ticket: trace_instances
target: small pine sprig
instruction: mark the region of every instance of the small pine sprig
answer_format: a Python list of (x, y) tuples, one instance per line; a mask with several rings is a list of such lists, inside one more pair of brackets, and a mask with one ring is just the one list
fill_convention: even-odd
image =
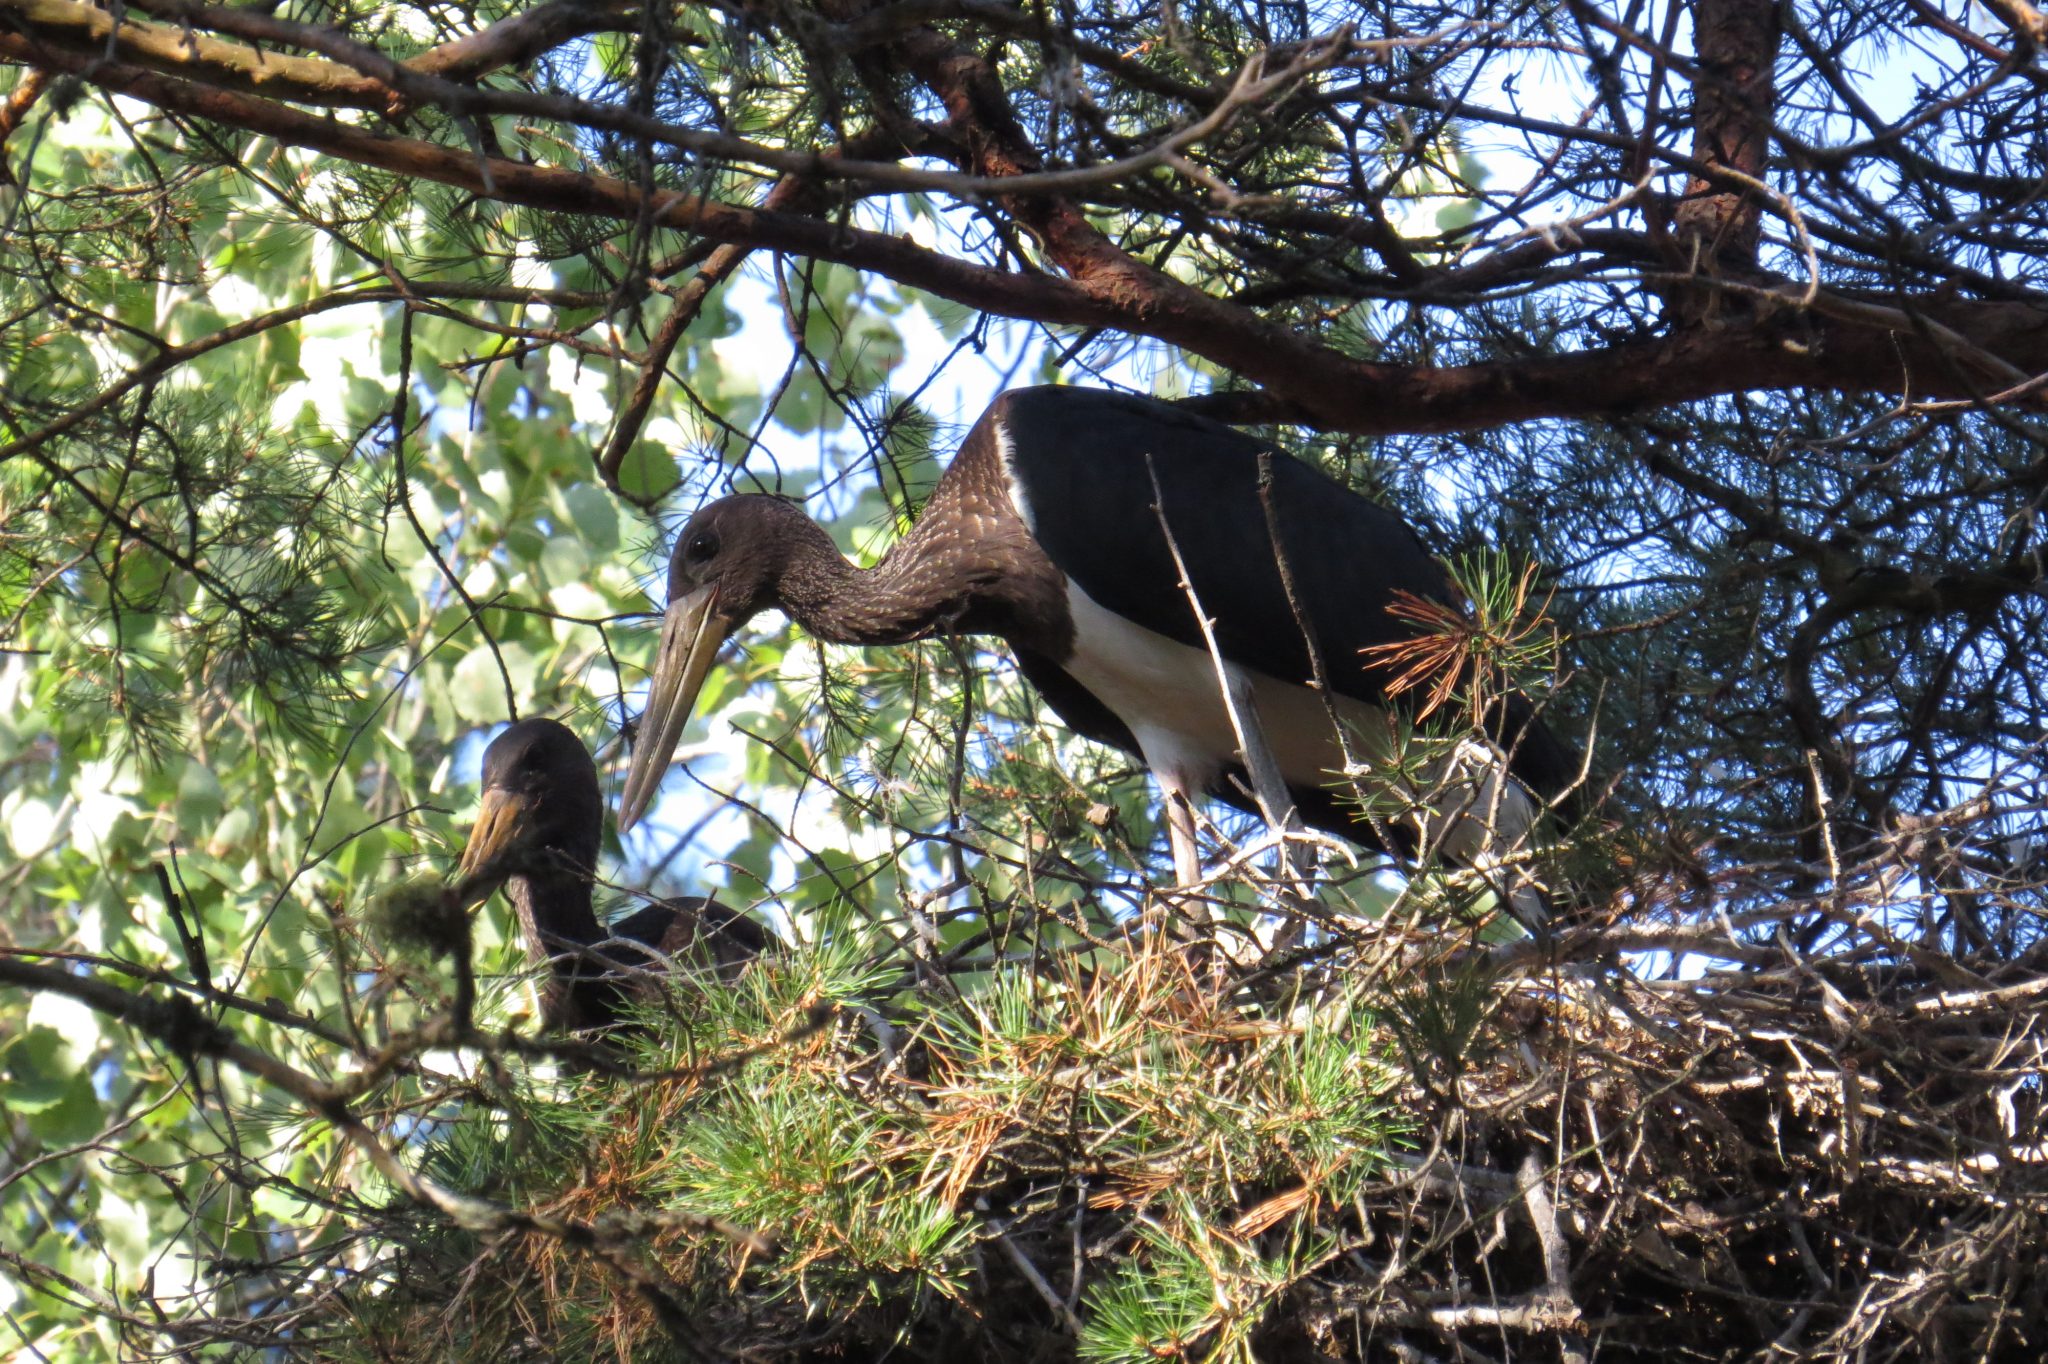
[(1533, 561), (1514, 569), (1505, 554), (1484, 551), (1447, 566), (1454, 585), (1465, 595), (1469, 608), (1399, 590), (1386, 611), (1417, 628), (1410, 637), (1360, 650), (1368, 662), (1393, 674), (1383, 686), (1390, 697), (1427, 687), (1416, 720), (1423, 720), (1454, 701), (1462, 683), (1475, 720), (1493, 699), (1514, 687), (1515, 679), (1542, 670), (1557, 656), (1557, 632), (1548, 612), (1549, 598), (1530, 609), (1538, 571)]

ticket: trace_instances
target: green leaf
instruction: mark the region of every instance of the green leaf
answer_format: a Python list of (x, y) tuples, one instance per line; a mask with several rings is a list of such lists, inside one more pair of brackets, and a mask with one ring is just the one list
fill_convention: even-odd
[(264, 333), (259, 345), (259, 363), (266, 370), (269, 383), (273, 386), (304, 380), (308, 377), (300, 366), (301, 349), (298, 330), (290, 327), (276, 327)]
[(643, 439), (630, 446), (620, 464), (619, 485), (628, 496), (647, 502), (656, 502), (677, 487), (681, 480), (676, 458), (670, 451)]
[(548, 539), (540, 557), (541, 566), (548, 582), (554, 584), (582, 581), (590, 571), (591, 557), (583, 542), (567, 536), (555, 536)]
[(199, 830), (212, 829), (221, 820), (224, 807), (224, 795), (221, 783), (212, 771), (197, 759), (187, 759), (178, 782), (175, 807), (179, 828)]
[(599, 488), (587, 484), (569, 488), (562, 496), (574, 525), (586, 548), (592, 556), (608, 556), (618, 549), (620, 527), (617, 509), (611, 497)]
[(449, 679), (447, 694), (458, 717), (473, 723), (501, 723), (511, 718), (505, 713), (506, 699), (504, 675), (491, 651), (486, 647), (478, 647), (471, 650), (456, 666)]
[(48, 1111), (66, 1098), (78, 1072), (76, 1067), (67, 1063), (70, 1048), (57, 1029), (48, 1026), (32, 1027), (0, 1051), (0, 1092), (7, 1110), (27, 1115)]

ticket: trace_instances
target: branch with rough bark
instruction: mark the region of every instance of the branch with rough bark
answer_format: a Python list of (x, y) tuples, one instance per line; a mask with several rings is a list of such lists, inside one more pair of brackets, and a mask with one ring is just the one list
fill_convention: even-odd
[[(1653, 284), (1687, 300), (1674, 331), (1558, 355), (1449, 364), (1391, 363), (1344, 352), (1290, 320), (1183, 282), (1104, 229), (1091, 205), (1121, 202), (1159, 171), (1228, 189), (1184, 153), (1245, 117), (1266, 116), (1299, 87), (1307, 109), (1330, 97), (1305, 85), (1333, 62), (1385, 61), (1388, 44), (1338, 33), (1245, 64), (1235, 83), (1175, 88), (1198, 112), (1183, 126), (1106, 163), (1049, 169), (991, 59), (929, 25), (951, 14), (1006, 25), (1015, 16), (985, 5), (833, 7), (792, 27), (858, 46), (878, 88), (900, 69), (939, 101), (946, 123), (891, 130), (953, 159), (952, 170), (816, 152), (690, 127), (596, 99), (471, 85), (477, 74), (529, 59), (583, 34), (633, 21), (619, 4), (558, 2), (401, 61), (339, 34), (243, 11), (157, 0), (147, 8), (193, 29), (126, 21), (69, 0), (3, 0), (15, 31), (0, 36), (0, 58), (76, 76), (181, 117), (200, 117), (356, 164), (449, 185), (501, 202), (673, 228), (732, 249), (690, 287), (707, 293), (747, 251), (768, 250), (839, 262), (980, 310), (1031, 322), (1152, 338), (1212, 361), (1262, 392), (1209, 405), (1229, 419), (1276, 419), (1362, 434), (1473, 429), (1534, 419), (1619, 413), (1755, 389), (1804, 387), (1962, 401), (2030, 401), (2029, 377), (2048, 371), (2048, 304), (2024, 289), (1975, 299), (1933, 289), (1872, 298), (1769, 275), (1754, 263), (1765, 219), (1805, 228), (1798, 211), (1767, 188), (1771, 77), (1776, 11), (1741, 0), (1716, 0), (1698, 13), (1698, 60), (1668, 59), (1696, 82), (1692, 153), (1658, 155), (1692, 177), (1672, 230), (1690, 246), (1674, 282), (1650, 266), (1662, 253), (1654, 214), (1642, 232), (1567, 225), (1479, 253), (1468, 263), (1419, 267), (1382, 224), (1289, 201), (1224, 211), (1296, 231), (1368, 239), (1397, 275), (1390, 292), (1446, 302), (1573, 277)], [(309, 113), (291, 103), (391, 112), (431, 106), (462, 119), (525, 117), (610, 133), (866, 194), (924, 190), (989, 201), (1036, 240), (1054, 274), (1007, 268), (776, 203), (752, 210), (702, 196), (658, 191), (582, 168), (536, 165)], [(1470, 117), (1545, 128), (1562, 142), (1641, 150), (1652, 131), (1573, 129), (1460, 105)], [(1816, 221), (1817, 242), (1861, 250), (1857, 235)], [(1071, 49), (1122, 80), (1135, 73), (1084, 44)], [(1381, 88), (1377, 97), (1450, 109), (1436, 97)], [(658, 332), (650, 374), (675, 338)], [(691, 309), (678, 309), (668, 330), (679, 335)], [(1277, 305), (1299, 290), (1267, 290)]]

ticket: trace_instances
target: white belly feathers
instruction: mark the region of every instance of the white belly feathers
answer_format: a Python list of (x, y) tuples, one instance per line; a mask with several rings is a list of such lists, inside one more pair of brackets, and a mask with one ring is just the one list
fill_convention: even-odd
[[(1163, 788), (1195, 797), (1214, 791), (1221, 770), (1243, 760), (1217, 681), (1216, 663), (1207, 653), (1143, 628), (1107, 610), (1069, 578), (1067, 594), (1075, 631), (1074, 650), (1063, 668), (1125, 722)], [(1436, 844), (1453, 859), (1475, 865), (1522, 842), (1537, 816), (1537, 804), (1518, 782), (1506, 776), (1494, 752), (1469, 740), (1418, 771), (1410, 796), (1433, 814), (1406, 820), (1424, 845)], [(1325, 787), (1345, 778), (1345, 745), (1331, 719), (1332, 706), (1311, 689), (1225, 662), (1224, 670), (1236, 699), (1250, 699), (1283, 778), (1294, 787)], [(1396, 739), (1383, 709), (1340, 695), (1333, 705), (1356, 763), (1383, 764)]]
[[(1186, 783), (1194, 794), (1209, 790), (1222, 767), (1239, 761), (1236, 737), (1218, 685), (1216, 665), (1208, 654), (1137, 625), (1103, 607), (1069, 579), (1067, 596), (1075, 630), (1073, 655), (1063, 664), (1066, 671), (1098, 698), (1132, 730), (1149, 765)], [(1291, 785), (1324, 785), (1342, 775), (1343, 753), (1324, 703), (1313, 691), (1226, 662), (1225, 672), (1237, 697), (1251, 697), (1283, 775)], [(1379, 708), (1347, 698), (1337, 698), (1337, 712), (1346, 725), (1369, 732), (1385, 725)]]

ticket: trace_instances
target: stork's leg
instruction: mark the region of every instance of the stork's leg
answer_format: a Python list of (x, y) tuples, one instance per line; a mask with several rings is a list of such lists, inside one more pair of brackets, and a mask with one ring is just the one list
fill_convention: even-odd
[(1186, 774), (1167, 769), (1157, 772), (1164, 801), (1164, 810), (1175, 871), (1176, 889), (1160, 897), (1170, 930), (1185, 943), (1186, 959), (1198, 979), (1206, 976), (1212, 988), (1221, 985), (1224, 960), (1217, 952), (1213, 935), (1211, 907), (1197, 888), (1203, 877), (1193, 801), (1204, 788), (1188, 780)]
[(1202, 874), (1195, 818), (1189, 793), (1175, 785), (1162, 783), (1166, 818), (1177, 886), (1184, 889), (1201, 882)]
[(1203, 879), (1193, 802), (1205, 789), (1170, 753), (1155, 749), (1162, 760), (1153, 764), (1154, 776), (1160, 788), (1174, 869), (1176, 892), (1161, 896), (1161, 907), (1169, 916), (1193, 925), (1206, 925), (1210, 920), (1208, 907), (1192, 889)]

